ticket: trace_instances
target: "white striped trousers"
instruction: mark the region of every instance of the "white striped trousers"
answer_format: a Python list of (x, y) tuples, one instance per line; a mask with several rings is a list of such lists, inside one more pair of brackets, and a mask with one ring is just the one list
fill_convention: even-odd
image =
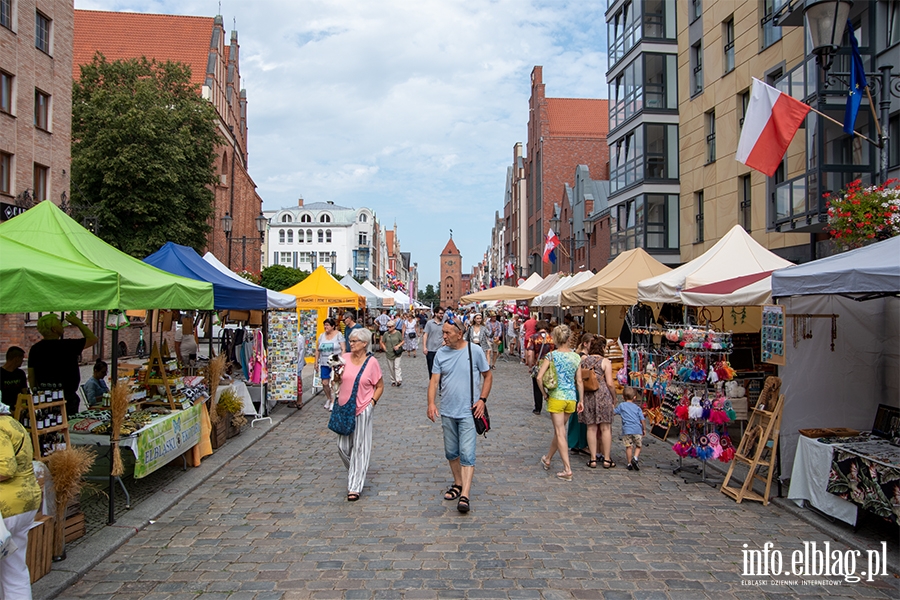
[(370, 403), (356, 418), (356, 424), (354, 432), (349, 435), (338, 435), (338, 442), (339, 455), (344, 465), (348, 470), (348, 493), (362, 493), (372, 451), (373, 412), (374, 403)]

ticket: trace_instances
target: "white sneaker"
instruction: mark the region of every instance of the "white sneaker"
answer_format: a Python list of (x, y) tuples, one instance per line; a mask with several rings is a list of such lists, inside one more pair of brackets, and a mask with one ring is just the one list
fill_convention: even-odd
[(332, 406), (329, 404), (327, 403), (322, 407), (326, 410), (330, 411), (332, 410)]

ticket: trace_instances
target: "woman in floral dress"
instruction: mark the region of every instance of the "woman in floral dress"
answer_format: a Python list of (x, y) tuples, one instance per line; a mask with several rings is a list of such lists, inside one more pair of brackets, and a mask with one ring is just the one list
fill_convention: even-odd
[[(598, 391), (584, 391), (583, 410), (578, 416), (579, 421), (587, 425), (587, 440), (591, 458), (587, 464), (590, 468), (597, 468), (596, 456), (602, 463), (603, 468), (613, 468), (617, 464), (611, 460), (611, 425), (613, 418), (616, 395), (611, 363), (605, 356), (606, 340), (601, 336), (595, 336), (591, 343), (589, 354), (582, 359), (581, 368), (593, 370), (600, 385)], [(597, 456), (598, 442), (602, 453)]]

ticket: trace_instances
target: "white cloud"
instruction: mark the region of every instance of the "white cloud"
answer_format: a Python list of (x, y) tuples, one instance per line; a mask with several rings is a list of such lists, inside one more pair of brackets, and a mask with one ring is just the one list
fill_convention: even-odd
[[(605, 2), (541, 2), (537, 0), (420, 0), (412, 3), (407, 0), (256, 0), (252, 2), (223, 1), (221, 10), (228, 30), (236, 23), (241, 49), (241, 73), (248, 96), (250, 170), (267, 209), (293, 205), (301, 194), (308, 202), (330, 200), (346, 206), (370, 206), (387, 225), (396, 221), (403, 250), (411, 252), (421, 271), (423, 284), (438, 281), (438, 256), (452, 227), (467, 270), (484, 255), (495, 211), (502, 211), (506, 172), (515, 142), (526, 142), (530, 71), (541, 64), (548, 97), (606, 97), (606, 49)], [(206, 0), (76, 0), (76, 8), (211, 16), (216, 5)]]

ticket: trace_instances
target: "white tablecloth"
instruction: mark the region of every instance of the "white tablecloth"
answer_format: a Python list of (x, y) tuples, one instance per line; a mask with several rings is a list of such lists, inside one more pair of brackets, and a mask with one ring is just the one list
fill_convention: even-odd
[(254, 406), (252, 399), (245, 382), (236, 379), (231, 385), (218, 385), (216, 392), (216, 399), (217, 403), (224, 390), (231, 389), (243, 404), (244, 415), (257, 416), (257, 410)]
[(826, 491), (832, 463), (833, 445), (819, 442), (815, 439), (800, 435), (797, 445), (791, 478), (788, 497), (802, 507), (803, 500), (808, 501), (813, 507), (828, 515), (855, 526), (857, 518), (857, 506), (852, 503)]

